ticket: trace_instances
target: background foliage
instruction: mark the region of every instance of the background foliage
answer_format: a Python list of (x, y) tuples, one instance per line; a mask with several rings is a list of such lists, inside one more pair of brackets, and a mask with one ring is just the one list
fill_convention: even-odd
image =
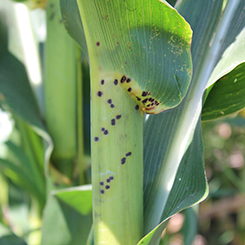
[[(59, 63), (60, 57), (52, 62), (52, 53), (58, 42), (50, 42), (49, 51), (45, 51), (41, 34), (31, 36), (37, 38), (34, 53), (39, 55), (37, 66), (44, 79), (48, 74), (47, 70), (51, 69), (51, 80), (59, 83), (44, 92), (44, 88), (36, 83), (30, 72), (23, 40), (18, 25), (18, 17), (14, 6), (10, 1), (0, 2), (0, 128), (0, 244), (85, 244), (89, 235), (88, 244), (92, 244), (91, 213), (90, 146), (89, 69), (86, 51), (82, 55), (73, 41), (67, 34), (62, 24), (62, 18), (68, 12), (63, 9), (60, 14), (59, 2), (51, 0), (47, 6), (47, 19), (52, 22), (48, 28), (55, 28), (58, 34), (69, 40), (64, 43), (63, 50), (70, 44), (73, 52), (61, 52), (66, 55), (63, 60), (73, 59), (69, 64), (69, 70), (73, 70), (71, 78), (73, 84), (78, 84), (81, 80), (86, 81), (75, 91), (64, 86), (65, 99), (63, 94), (53, 93), (57, 86), (61, 89), (61, 73), (56, 73), (54, 64), (59, 64), (65, 71), (66, 63)], [(161, 244), (190, 244), (195, 236), (193, 244), (229, 244), (244, 245), (245, 238), (244, 208), (245, 204), (244, 187), (245, 176), (244, 157), (245, 144), (244, 111), (226, 118), (202, 123), (202, 131), (206, 174), (209, 183), (210, 193), (207, 199), (197, 206), (188, 209), (173, 217), (169, 222), (167, 228), (162, 234)], [(205, 95), (202, 119), (209, 120), (233, 113), (244, 108), (244, 48), (244, 25), (232, 25), (243, 20), (244, 3), (241, 2), (230, 27), (232, 31), (228, 33), (219, 54), (221, 60), (217, 65), (209, 81), (209, 87)], [(194, 40), (192, 48), (194, 65), (202, 63), (198, 54), (204, 52), (212, 33), (219, 21), (218, 17), (223, 8), (221, 2), (202, 2), (196, 10), (190, 1), (182, 1), (177, 8), (184, 17), (193, 6), (192, 15), (186, 17), (194, 29)], [(197, 181), (205, 178), (201, 169), (189, 168), (182, 164), (175, 177), (174, 193), (178, 192), (183, 194), (181, 187), (186, 188), (188, 181), (183, 186), (178, 184), (186, 174), (190, 174), (197, 185), (193, 186), (193, 191), (200, 194), (194, 201), (190, 199), (181, 206), (181, 200), (171, 199), (171, 191), (167, 204), (175, 201), (174, 205), (167, 205), (161, 220), (203, 198), (205, 182)], [(150, 129), (162, 125), (155, 133), (154, 142), (162, 143), (161, 133), (173, 134), (163, 126), (167, 121), (162, 119), (168, 118), (173, 130), (179, 121), (172, 115), (183, 109), (150, 118), (145, 125), (145, 139), (152, 136)], [(151, 163), (146, 166), (145, 196), (151, 192), (155, 175), (164, 156), (159, 153), (161, 149), (155, 148), (159, 160), (156, 166), (149, 147), (145, 152), (145, 156)], [(191, 144), (181, 162), (193, 163), (194, 159), (202, 166), (201, 154), (196, 154), (202, 147), (199, 121), (194, 137), (196, 144)], [(58, 151), (59, 139), (53, 144), (50, 135), (54, 138), (52, 131), (58, 129), (59, 116), (70, 120), (63, 120), (61, 128), (67, 137), (64, 143), (73, 145), (70, 152), (64, 153), (62, 146)], [(205, 24), (206, 31), (200, 28), (195, 18), (200, 15), (200, 11), (205, 8), (213, 10), (210, 20), (207, 14), (201, 13), (207, 18)], [(44, 103), (50, 91), (50, 100), (57, 108), (49, 113), (58, 117), (48, 119)], [(75, 28), (82, 28), (79, 18), (69, 19), (77, 24)], [(50, 52), (49, 66), (44, 69), (48, 55), (42, 55), (46, 52)], [(152, 200), (145, 198), (145, 204), (151, 206)], [(76, 40), (84, 40), (84, 36), (76, 36)], [(77, 13), (78, 17), (78, 8), (68, 10)], [(40, 1), (39, 7), (44, 5), (46, 1)], [(69, 128), (73, 128), (76, 132), (69, 133)], [(227, 65), (226, 60), (231, 61), (232, 65)], [(52, 125), (54, 129), (49, 126), (54, 121), (58, 123)], [(199, 30), (203, 36), (196, 36)], [(36, 21), (41, 26), (40, 21), (32, 20), (32, 24)], [(58, 35), (50, 29), (51, 34)], [(222, 52), (229, 47), (223, 56)], [(54, 154), (50, 157), (54, 146)], [(173, 6), (175, 1), (169, 1)], [(33, 1), (31, 7), (36, 7)], [(194, 73), (198, 74), (198, 68)], [(24, 7), (20, 4), (15, 6)], [(43, 12), (36, 15), (41, 16)]]

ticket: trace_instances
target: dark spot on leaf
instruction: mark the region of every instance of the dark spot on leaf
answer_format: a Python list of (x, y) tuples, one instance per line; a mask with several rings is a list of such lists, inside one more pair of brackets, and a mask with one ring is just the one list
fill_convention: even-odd
[(118, 84), (118, 80), (116, 78), (114, 81), (114, 85), (117, 85)]
[(127, 91), (129, 92), (133, 91), (132, 90), (131, 86), (130, 89), (129, 87)]
[(143, 90), (142, 95), (143, 97), (147, 96), (148, 93), (144, 91)]
[(110, 107), (113, 108), (115, 107), (114, 104), (111, 104)]
[(149, 98), (149, 101), (152, 102), (155, 100), (153, 98)]
[(116, 118), (117, 119), (119, 120), (121, 117), (121, 115), (117, 115)]
[(109, 133), (108, 130), (105, 130), (104, 133), (104, 135), (107, 135)]
[(105, 188), (108, 189), (111, 187), (108, 185), (106, 185)]
[(112, 176), (110, 176), (109, 179), (112, 180), (115, 178)]
[(113, 102), (111, 101), (113, 100), (109, 99), (106, 101), (110, 104)]
[(96, 42), (96, 46), (100, 46), (100, 42)]
[(101, 131), (105, 131), (105, 128), (103, 127), (102, 126)]
[(99, 141), (99, 137), (94, 137), (94, 141)]
[(100, 190), (100, 193), (103, 194), (104, 194), (104, 190)]
[(101, 97), (103, 93), (104, 92), (98, 91), (97, 94), (100, 98)]
[(149, 100), (147, 99), (145, 99), (141, 102), (144, 104)]
[(111, 181), (109, 177), (106, 181), (108, 182), (106, 183), (111, 183), (109, 182)]
[(136, 96), (137, 100), (140, 101), (141, 101), (141, 98), (140, 98)]
[(104, 182), (100, 182), (100, 185), (103, 186), (104, 184)]
[(138, 110), (139, 109), (139, 105), (136, 105), (135, 108), (135, 110)]
[(128, 156), (133, 155), (131, 154), (133, 153), (129, 152), (125, 155)]
[(111, 119), (111, 125), (115, 125), (116, 122), (115, 119)]
[(127, 78), (126, 82), (128, 83), (132, 80), (130, 78)]
[(126, 158), (124, 156), (121, 160), (121, 164), (125, 164), (126, 160)]
[(104, 80), (102, 78), (101, 83), (101, 85), (104, 85)]
[(126, 76), (122, 76), (121, 81), (119, 82), (124, 83), (126, 80)]

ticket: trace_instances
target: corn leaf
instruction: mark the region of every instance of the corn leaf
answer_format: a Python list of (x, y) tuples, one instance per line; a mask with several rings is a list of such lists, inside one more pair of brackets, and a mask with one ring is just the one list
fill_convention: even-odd
[[(45, 148), (45, 159), (47, 163), (51, 152), (53, 147), (52, 141), (46, 130), (45, 126), (43, 125), (42, 118), (37, 102), (29, 81), (25, 67), (17, 58), (8, 51), (7, 27), (6, 20), (3, 15), (1, 15), (0, 24), (0, 36), (1, 40), (0, 51), (0, 106), (9, 111), (29, 124), (36, 133), (45, 139), (46, 143)], [(47, 168), (46, 171), (47, 174)]]
[[(176, 6), (178, 10), (186, 19), (190, 23), (193, 30), (192, 50), (193, 66), (193, 79), (187, 95), (181, 104), (176, 108), (157, 116), (155, 120), (150, 116), (145, 125), (144, 130), (144, 142), (145, 199), (145, 232), (152, 231), (141, 240), (138, 244), (158, 244), (159, 239), (162, 231), (166, 225), (165, 221), (175, 213), (204, 199), (207, 195), (208, 190), (202, 160), (202, 151), (200, 135), (200, 116), (202, 104), (202, 97), (207, 85), (213, 70), (224, 52), (224, 48), (219, 42), (229, 33), (230, 27), (229, 23), (234, 19), (234, 14), (239, 6), (238, 2), (229, 1), (228, 3), (220, 1), (203, 1), (198, 4), (191, 0), (181, 1)], [(183, 181), (182, 186), (182, 191), (178, 191), (178, 180), (180, 183), (183, 179), (180, 173), (184, 160), (190, 167), (181, 173), (184, 175), (188, 173), (187, 182)], [(163, 222), (154, 229), (153, 228), (160, 221), (158, 213), (162, 213), (162, 218)], [(189, 189), (190, 185), (193, 188), (190, 196)], [(190, 155), (186, 159), (186, 154)], [(192, 171), (196, 171), (195, 175)], [(194, 170), (199, 165), (196, 170)]]
[(204, 107), (202, 111), (202, 121), (216, 119), (236, 112), (243, 109), (245, 106), (245, 63), (242, 63), (233, 70), (223, 77), (217, 81), (211, 89), (209, 93), (205, 102)]
[[(75, 8), (77, 4), (80, 11), (80, 15), (84, 17), (83, 29), (90, 37), (90, 41), (86, 43), (93, 51), (90, 55), (90, 59), (99, 64), (100, 73), (108, 73), (113, 72), (126, 75), (131, 78), (133, 86), (130, 95), (137, 101), (137, 97), (141, 99), (139, 103), (141, 107), (145, 109), (147, 113), (156, 113), (176, 106), (181, 102), (185, 95), (189, 84), (192, 72), (191, 66), (190, 47), (190, 41), (192, 33), (189, 26), (181, 16), (175, 10), (165, 3), (153, 0), (139, 0), (134, 2), (126, 1), (120, 3), (103, 1), (100, 2), (74, 1), (61, 0), (61, 7), (64, 19), (68, 20), (66, 27), (69, 33), (82, 32), (82, 28), (77, 25), (77, 21), (72, 18), (70, 9)], [(145, 90), (158, 103), (151, 106), (150, 101), (144, 103), (142, 94)], [(75, 39), (79, 44), (85, 41), (83, 39), (76, 36)]]
[(73, 208), (81, 214), (84, 215), (88, 215), (92, 210), (92, 189), (91, 185), (87, 185), (89, 186), (84, 186), (74, 187), (63, 189), (57, 190), (52, 192), (53, 195), (65, 203)]
[(41, 244), (45, 245), (46, 244), (58, 245), (63, 244), (71, 244), (73, 245), (86, 244), (88, 236), (92, 223), (92, 219), (91, 214), (86, 215), (82, 215), (76, 211), (70, 206), (61, 201), (51, 194), (50, 194), (46, 205), (44, 211), (43, 223), (42, 232), (42, 239)]
[(206, 97), (206, 99), (202, 113), (202, 120), (209, 120), (214, 119), (228, 115), (238, 111), (245, 107), (244, 92), (244, 78), (245, 74), (244, 70), (245, 64), (244, 65), (245, 59), (245, 18), (244, 14), (245, 6), (244, 2), (241, 2), (237, 10), (234, 15), (234, 20), (230, 23), (229, 32), (224, 40), (222, 44), (222, 50), (226, 49), (220, 60), (213, 71), (208, 83), (208, 87)]

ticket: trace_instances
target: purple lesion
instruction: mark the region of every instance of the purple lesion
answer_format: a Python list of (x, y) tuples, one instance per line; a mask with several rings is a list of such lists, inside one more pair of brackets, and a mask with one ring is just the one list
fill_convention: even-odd
[[(109, 190), (111, 187), (112, 186), (108, 184), (111, 183), (112, 183), (114, 179), (114, 178), (113, 176), (109, 176), (109, 177), (104, 180), (105, 181), (101, 181), (99, 182), (100, 188), (100, 192), (101, 194), (105, 194), (107, 190)], [(106, 181), (106, 186), (105, 184)]]

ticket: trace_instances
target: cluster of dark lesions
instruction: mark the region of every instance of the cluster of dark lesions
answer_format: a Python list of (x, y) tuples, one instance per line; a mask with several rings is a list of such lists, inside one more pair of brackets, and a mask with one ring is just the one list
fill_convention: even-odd
[(160, 105), (161, 101), (159, 101), (151, 96), (151, 93), (148, 91), (143, 91), (139, 88), (140, 87), (133, 82), (132, 82), (131, 78), (127, 77), (124, 75), (123, 75), (120, 80), (121, 83), (130, 94), (139, 104), (135, 106), (135, 110), (138, 110), (140, 107), (143, 112), (146, 111), (150, 112)]
[[(102, 126), (101, 131), (102, 131), (104, 135), (108, 135), (109, 133), (109, 131), (103, 127)], [(97, 137), (94, 137), (94, 141), (97, 142), (99, 141), (99, 137), (95, 136)]]
[(155, 99), (152, 97), (150, 92), (148, 91), (142, 91), (141, 95), (137, 96), (135, 96), (137, 101), (141, 101), (140, 102), (145, 111), (146, 111), (150, 110), (149, 111), (154, 109), (158, 106), (160, 105), (161, 101), (159, 101), (156, 99)]
[(148, 91), (143, 91), (142, 94), (143, 99), (141, 100), (142, 104), (146, 107), (154, 106), (158, 106), (161, 102), (160, 102), (155, 99), (151, 97), (151, 93), (147, 92)]
[(109, 131), (103, 127), (102, 126), (101, 131), (105, 134), (103, 135), (108, 135), (109, 133)]
[[(115, 106), (113, 102), (112, 103), (112, 99), (108, 99), (107, 102), (110, 106), (112, 108), (116, 107)], [(102, 126), (101, 131), (102, 131), (104, 135), (108, 135), (109, 133), (109, 131), (103, 127)], [(98, 91), (97, 94), (98, 97), (102, 97), (103, 93), (102, 91)], [(100, 84), (103, 85), (105, 84), (105, 80), (103, 78), (101, 81), (100, 79)], [(99, 141), (99, 137), (94, 137), (94, 141), (96, 142)], [(114, 121), (111, 121), (111, 124), (114, 125), (115, 125)]]
[(127, 157), (128, 157), (132, 155), (132, 152), (129, 152), (125, 154), (126, 157), (124, 157), (121, 159), (121, 163), (122, 165), (126, 163), (126, 161)]
[(100, 184), (100, 193), (103, 194), (104, 194), (106, 190), (110, 189), (110, 187), (109, 183), (111, 183), (114, 179), (113, 175), (112, 177), (111, 175), (110, 177), (105, 180), (106, 181), (101, 181)]
[(112, 126), (116, 125), (116, 120), (119, 120), (121, 117), (121, 115), (116, 115), (116, 118), (112, 118), (111, 120), (111, 124)]
[(111, 99), (108, 99), (107, 102), (110, 106), (112, 108), (116, 107), (115, 106)]

